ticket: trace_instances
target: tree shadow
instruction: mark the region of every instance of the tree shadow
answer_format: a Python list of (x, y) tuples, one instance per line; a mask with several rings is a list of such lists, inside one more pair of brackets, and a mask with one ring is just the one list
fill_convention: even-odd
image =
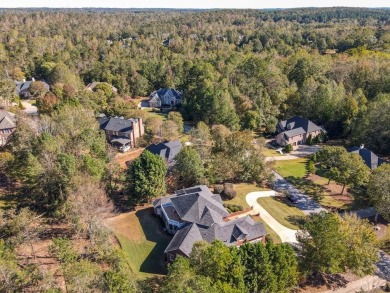
[(145, 259), (141, 265), (140, 271), (145, 273), (158, 274), (167, 274), (167, 269), (165, 263), (165, 256), (164, 251), (168, 245), (172, 238), (163, 231), (163, 227), (159, 218), (154, 215), (153, 208), (148, 208), (137, 211), (135, 214), (139, 221), (143, 231), (146, 239), (149, 241), (156, 243), (152, 250), (149, 254)]
[(301, 228), (302, 230), (303, 224), (304, 226), (306, 220), (306, 216), (303, 216), (291, 215), (286, 217), (286, 220), (292, 224)]
[(318, 287), (325, 285), (328, 289), (337, 290), (335, 289), (345, 287), (348, 283), (348, 281), (343, 275), (339, 274), (325, 274), (319, 273), (317, 274), (313, 273), (306, 281), (304, 284), (300, 284), (303, 289), (305, 286), (309, 286)]
[(286, 178), (284, 178), (288, 181), (295, 187), (303, 193), (313, 198), (317, 202), (321, 200), (325, 195), (325, 190), (326, 190), (323, 186), (319, 185), (308, 179), (304, 178), (298, 178), (290, 176)]

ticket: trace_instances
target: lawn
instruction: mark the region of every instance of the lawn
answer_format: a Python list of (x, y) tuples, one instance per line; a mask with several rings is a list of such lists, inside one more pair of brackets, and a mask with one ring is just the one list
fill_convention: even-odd
[(224, 201), (224, 203), (229, 204), (233, 204), (241, 206), (245, 209), (245, 208), (249, 208), (249, 207), (246, 202), (245, 198), (248, 193), (256, 191), (262, 191), (267, 190), (269, 189), (259, 187), (254, 184), (242, 183), (238, 184), (234, 184), (234, 187), (237, 193), (236, 197), (233, 199)]
[(153, 216), (153, 208), (146, 208), (139, 211), (122, 214), (114, 218), (108, 220), (107, 225), (112, 228), (119, 241), (128, 262), (135, 274), (142, 278), (148, 277), (154, 275), (166, 274), (166, 269), (164, 261), (164, 251), (171, 239), (171, 237), (163, 232), (161, 223), (159, 219)]
[(267, 157), (284, 156), (274, 149), (265, 147), (263, 150), (263, 154)]
[(147, 116), (148, 118), (151, 117), (156, 117), (161, 119), (162, 120), (166, 120), (167, 114), (165, 113), (158, 112), (154, 112), (152, 108), (145, 108), (143, 111), (147, 112)]
[(275, 233), (273, 229), (268, 226), (267, 224), (261, 217), (257, 216), (252, 216), (253, 220), (254, 220), (263, 224), (264, 224), (265, 228), (269, 238), (276, 244), (281, 243), (281, 240), (279, 236)]
[(295, 177), (300, 178), (304, 177), (307, 173), (307, 165), (308, 159), (306, 158), (297, 158), (299, 159), (289, 160), (284, 160), (276, 161), (275, 164), (275, 168), (278, 174), (279, 173), (281, 176), (286, 177)]
[(265, 209), (281, 224), (291, 229), (297, 230), (300, 228), (297, 224), (300, 218), (306, 216), (303, 212), (297, 208), (291, 205), (287, 204), (287, 200), (277, 197), (264, 197), (258, 199), (258, 203)]

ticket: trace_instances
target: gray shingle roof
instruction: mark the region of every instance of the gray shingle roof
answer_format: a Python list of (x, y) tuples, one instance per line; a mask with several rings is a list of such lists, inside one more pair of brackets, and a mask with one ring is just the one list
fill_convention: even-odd
[(172, 99), (176, 100), (180, 100), (182, 99), (182, 95), (181, 92), (180, 92), (175, 89), (170, 88), (166, 88), (164, 89), (158, 89), (160, 90), (153, 92), (150, 96), (150, 100), (148, 101), (152, 102), (162, 100), (160, 101), (168, 100), (172, 100)]
[(4, 110), (0, 110), (0, 130), (17, 128), (16, 127), (16, 124), (15, 115), (9, 112)]
[(160, 156), (164, 159), (169, 162), (173, 160), (180, 151), (182, 147), (181, 141), (177, 140), (175, 141), (165, 142), (157, 144), (153, 144), (149, 145), (146, 149), (152, 153)]
[(99, 121), (100, 129), (102, 129), (106, 131), (113, 131), (126, 133), (127, 132), (131, 132), (133, 128), (133, 124), (134, 120), (132, 119), (126, 119), (115, 117), (107, 118), (109, 117), (99, 117), (98, 120)]
[(229, 246), (236, 245), (237, 241), (241, 241), (243, 240), (250, 241), (266, 235), (266, 231), (264, 225), (253, 220), (249, 215), (245, 217), (226, 222), (216, 223), (210, 227), (208, 227), (193, 223), (178, 230), (170, 243), (166, 249), (165, 253), (179, 250), (187, 256), (191, 253), (194, 243), (198, 241), (206, 241), (210, 243), (215, 240), (219, 240)]
[(309, 120), (298, 116), (295, 116), (291, 118), (286, 120), (284, 120), (279, 122), (278, 127), (280, 132), (292, 130), (293, 129), (297, 129), (302, 128), (304, 131), (308, 133), (320, 130), (325, 131), (319, 126), (318, 126)]
[(303, 134), (304, 134), (307, 132), (301, 127), (293, 129), (286, 131), (284, 131), (284, 135), (286, 139), (296, 136)]
[(362, 158), (368, 167), (372, 170), (373, 170), (380, 166), (381, 164), (388, 163), (390, 163), (380, 158), (375, 154), (371, 151), (363, 147), (352, 147), (348, 149), (348, 152), (359, 154)]
[[(29, 90), (30, 87), (32, 82), (34, 82), (32, 79), (31, 81), (17, 82), (16, 85), (16, 89), (18, 94), (25, 90)], [(45, 87), (45, 88), (49, 90), (50, 88), (50, 87), (46, 82), (42, 81)]]

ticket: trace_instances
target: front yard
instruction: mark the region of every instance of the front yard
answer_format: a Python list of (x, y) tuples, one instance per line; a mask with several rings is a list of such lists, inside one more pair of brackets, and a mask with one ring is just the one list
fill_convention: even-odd
[(268, 190), (268, 189), (256, 186), (255, 184), (243, 183), (239, 183), (241, 184), (234, 184), (234, 189), (235, 189), (237, 193), (236, 197), (231, 200), (227, 200), (223, 202), (226, 204), (232, 204), (241, 206), (245, 209), (249, 207), (245, 199), (247, 194), (251, 192)]
[(299, 159), (289, 160), (285, 160), (275, 161), (275, 169), (277, 173), (284, 177), (292, 177), (303, 178), (307, 173), (307, 165), (308, 159), (306, 158), (297, 158)]
[(303, 212), (288, 202), (288, 200), (284, 198), (280, 197), (264, 197), (257, 200), (260, 205), (270, 213), (272, 217), (273, 217), (281, 224), (286, 227), (291, 229), (298, 230), (299, 226), (298, 224), (302, 218), (306, 216)]
[(153, 216), (153, 208), (145, 208), (137, 211), (118, 215), (107, 220), (107, 224), (113, 231), (119, 241), (125, 256), (130, 266), (135, 274), (142, 278), (148, 277), (154, 275), (166, 274), (166, 267), (164, 261), (164, 251), (171, 239), (171, 237), (162, 231), (162, 226), (159, 219)]

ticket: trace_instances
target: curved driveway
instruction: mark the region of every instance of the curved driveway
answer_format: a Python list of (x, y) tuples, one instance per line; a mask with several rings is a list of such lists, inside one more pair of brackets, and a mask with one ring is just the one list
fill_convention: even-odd
[(276, 234), (280, 237), (282, 242), (285, 242), (293, 244), (297, 243), (296, 234), (297, 230), (290, 229), (282, 225), (263, 208), (257, 201), (258, 198), (263, 197), (268, 197), (277, 195), (275, 191), (271, 190), (272, 191), (266, 191), (252, 192), (246, 195), (246, 201), (248, 205), (252, 207), (255, 211), (259, 213), (261, 218), (269, 225), (271, 229), (275, 231)]

